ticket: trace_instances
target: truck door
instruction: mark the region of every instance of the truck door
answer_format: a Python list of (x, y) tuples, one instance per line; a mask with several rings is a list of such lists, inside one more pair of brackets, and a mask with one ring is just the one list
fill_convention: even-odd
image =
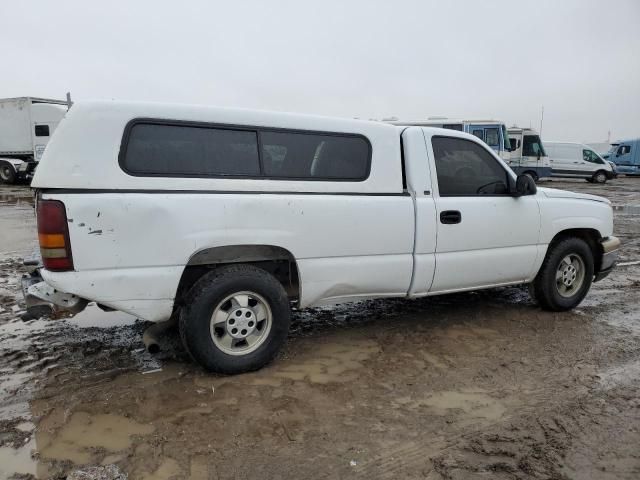
[(443, 293), (453, 291), (501, 285), (525, 281), (531, 277), (538, 253), (538, 242), (540, 226), (540, 214), (536, 196), (512, 197), (508, 191), (508, 171), (485, 146), (466, 138), (435, 135), (427, 138), (432, 170), (436, 179), (434, 183), (437, 226), (436, 267), (434, 279), (430, 291)]
[(435, 269), (435, 253), (437, 228), (435, 204), (433, 197), (430, 164), (425, 139), (422, 128), (416, 127), (409, 127), (403, 131), (402, 136), (403, 159), (405, 168), (406, 184), (407, 190), (412, 193), (414, 201), (415, 226), (414, 241), (414, 267), (411, 284), (408, 292), (408, 296), (419, 296), (427, 294), (431, 286)]
[(608, 158), (616, 164), (619, 173), (630, 173), (628, 174), (640, 173), (639, 165), (634, 160), (634, 147), (637, 151), (637, 145), (633, 145), (632, 142), (621, 142), (618, 146), (613, 157)]
[(45, 123), (36, 123), (33, 128), (34, 148), (34, 159), (39, 162), (44, 152), (44, 150), (50, 138), (52, 129), (52, 125)]

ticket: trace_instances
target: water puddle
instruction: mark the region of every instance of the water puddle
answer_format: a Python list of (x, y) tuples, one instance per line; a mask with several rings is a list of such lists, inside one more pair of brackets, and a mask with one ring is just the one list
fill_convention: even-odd
[(38, 476), (38, 469), (37, 462), (31, 457), (31, 453), (35, 448), (35, 440), (29, 440), (25, 445), (18, 448), (6, 447), (0, 447), (0, 478), (6, 479), (15, 474), (33, 475)]
[(624, 214), (633, 215), (640, 215), (640, 205), (615, 205), (612, 207), (615, 213), (621, 214), (626, 215)]
[(92, 327), (105, 328), (118, 327), (132, 325), (136, 322), (136, 318), (126, 313), (117, 311), (111, 312), (106, 312), (102, 310), (94, 303), (90, 303), (84, 310), (67, 319), (66, 322), (72, 325), (82, 328), (88, 328)]
[(143, 480), (165, 480), (171, 478), (180, 474), (181, 470), (177, 462), (173, 459), (169, 458), (165, 458), (158, 468), (154, 472), (149, 474), (143, 475)]
[(475, 391), (443, 391), (435, 393), (425, 398), (399, 397), (393, 402), (405, 408), (416, 409), (423, 407), (427, 407), (437, 415), (449, 415), (458, 411), (462, 411), (465, 416), (493, 421), (500, 419), (506, 411), (506, 407), (494, 398), (481, 391), (473, 390)]
[(333, 342), (317, 346), (303, 358), (297, 359), (285, 365), (280, 364), (255, 375), (250, 384), (255, 385), (267, 385), (276, 387), (281, 385), (283, 380), (298, 381), (306, 381), (319, 384), (351, 382), (359, 377), (357, 370), (363, 367), (365, 361), (375, 354), (380, 352), (380, 347), (376, 341), (365, 339), (348, 339), (336, 337)]
[(33, 194), (28, 190), (22, 191), (0, 193), (0, 206), (33, 206), (35, 202)]
[(132, 446), (132, 435), (149, 435), (155, 430), (152, 425), (139, 423), (132, 419), (113, 414), (102, 414), (92, 415), (86, 412), (76, 412), (54, 433), (39, 430), (36, 436), (38, 450), (42, 459), (69, 460), (78, 465), (86, 464), (95, 459), (95, 449), (102, 449), (111, 453), (126, 449)]
[(622, 385), (629, 385), (638, 384), (640, 381), (640, 361), (637, 361), (612, 368), (598, 374), (601, 384), (604, 388), (609, 389)]

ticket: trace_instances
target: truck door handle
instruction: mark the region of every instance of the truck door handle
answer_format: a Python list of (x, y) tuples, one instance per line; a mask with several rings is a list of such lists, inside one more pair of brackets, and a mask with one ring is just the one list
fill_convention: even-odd
[(461, 212), (454, 210), (448, 210), (440, 212), (440, 220), (442, 224), (457, 224), (461, 222)]

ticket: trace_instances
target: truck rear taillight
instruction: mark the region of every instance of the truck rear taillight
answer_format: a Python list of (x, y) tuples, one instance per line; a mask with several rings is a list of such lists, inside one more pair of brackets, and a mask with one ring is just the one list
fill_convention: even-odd
[(66, 271), (73, 270), (73, 263), (69, 238), (68, 225), (65, 207), (61, 201), (55, 200), (45, 200), (39, 199), (37, 205), (37, 216), (38, 234), (41, 253), (42, 258), (45, 269), (53, 271)]

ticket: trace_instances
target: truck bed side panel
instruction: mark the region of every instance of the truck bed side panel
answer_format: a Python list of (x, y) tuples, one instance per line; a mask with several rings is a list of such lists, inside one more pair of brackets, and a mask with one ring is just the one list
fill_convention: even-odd
[[(269, 245), (281, 247), (291, 252), (297, 261), (301, 284), (301, 306), (307, 306), (329, 299), (367, 296), (406, 295), (411, 277), (413, 238), (413, 203), (408, 195), (369, 195), (217, 193), (115, 193), (72, 193), (44, 194), (42, 198), (53, 198), (63, 201), (66, 207), (75, 269), (74, 275), (48, 272), (45, 279), (65, 291), (124, 310), (150, 320), (161, 320), (168, 316), (182, 270), (193, 254), (208, 248), (230, 245)], [(131, 307), (131, 301), (158, 301), (158, 312), (139, 312)], [(125, 290), (117, 287), (119, 283), (134, 286)]]

